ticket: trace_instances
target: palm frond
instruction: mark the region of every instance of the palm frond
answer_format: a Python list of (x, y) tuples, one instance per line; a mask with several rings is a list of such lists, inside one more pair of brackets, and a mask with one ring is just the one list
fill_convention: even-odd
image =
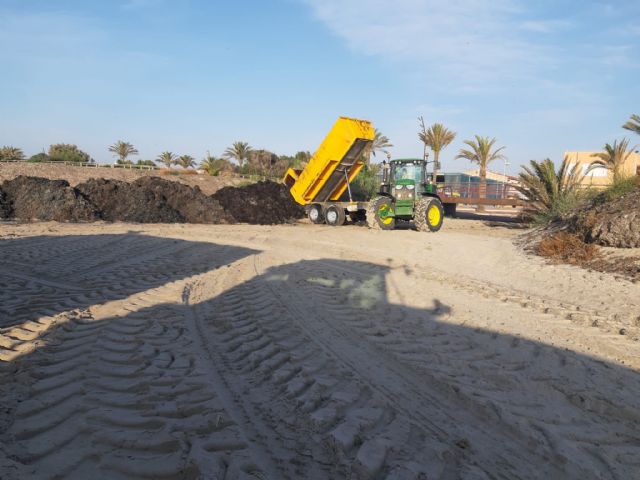
[(640, 135), (640, 116), (636, 114), (632, 114), (629, 121), (626, 122), (623, 126), (623, 128), (631, 131), (635, 133)]

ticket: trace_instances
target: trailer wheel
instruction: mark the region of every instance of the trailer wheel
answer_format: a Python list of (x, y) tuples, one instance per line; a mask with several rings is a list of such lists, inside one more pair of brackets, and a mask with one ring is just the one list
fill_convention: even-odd
[(308, 212), (308, 217), (310, 221), (314, 224), (319, 224), (324, 222), (323, 212), (321, 206), (317, 204), (314, 204), (309, 207)]
[(414, 214), (414, 222), (418, 231), (427, 232), (437, 232), (442, 227), (444, 213), (442, 204), (439, 199), (432, 197), (424, 197), (417, 201), (416, 204)]
[(444, 214), (445, 216), (455, 218), (456, 216), (457, 208), (457, 204), (455, 203), (446, 203), (443, 205), (444, 209)]
[(330, 205), (326, 210), (324, 215), (326, 224), (332, 226), (340, 226), (344, 224), (346, 217), (345, 213), (344, 208), (336, 205)]
[(367, 224), (369, 228), (383, 230), (392, 230), (395, 226), (395, 218), (393, 215), (393, 201), (389, 197), (381, 196), (370, 201), (367, 208), (366, 217)]
[(350, 212), (349, 215), (350, 219), (353, 224), (356, 224), (360, 222), (365, 222), (366, 220), (366, 212), (363, 210), (359, 210), (355, 212)]

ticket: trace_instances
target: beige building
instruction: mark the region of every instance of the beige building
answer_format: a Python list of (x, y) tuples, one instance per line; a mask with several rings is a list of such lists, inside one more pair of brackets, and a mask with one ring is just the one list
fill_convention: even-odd
[[(565, 158), (569, 158), (569, 163), (571, 167), (577, 163), (581, 165), (582, 173), (586, 173), (585, 177), (582, 183), (587, 186), (606, 186), (612, 184), (613, 173), (606, 169), (601, 167), (596, 168), (587, 174), (590, 164), (598, 158), (593, 156), (596, 152), (565, 152)], [(623, 174), (629, 176), (640, 175), (640, 153), (634, 152), (629, 155), (623, 167)]]

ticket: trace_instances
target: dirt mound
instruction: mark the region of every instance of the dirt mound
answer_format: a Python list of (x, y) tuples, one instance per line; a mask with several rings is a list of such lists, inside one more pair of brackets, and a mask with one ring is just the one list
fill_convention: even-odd
[(583, 237), (586, 242), (599, 244), (605, 246), (628, 248), (640, 247), (640, 188), (619, 198), (609, 202), (603, 203), (597, 199), (586, 208), (576, 213), (569, 219), (570, 229), (577, 234)]
[(212, 198), (218, 201), (237, 223), (268, 224), (282, 223), (304, 217), (304, 209), (293, 200), (285, 185), (269, 181), (264, 181), (242, 187), (226, 187), (213, 194)]
[(2, 185), (2, 189), (6, 197), (4, 201), (4, 207), (6, 211), (8, 203), (8, 216), (24, 221), (33, 220), (66, 222), (93, 221), (97, 219), (96, 211), (88, 201), (76, 192), (65, 180), (52, 180), (36, 177), (19, 176), (12, 180), (5, 181)]
[(45, 178), (21, 176), (4, 182), (0, 191), (0, 218), (16, 218), (23, 221), (36, 220), (68, 221), (72, 222), (101, 220), (143, 223), (206, 223), (210, 224), (233, 223), (273, 224), (286, 222), (304, 216), (304, 209), (294, 202), (285, 186), (272, 182), (262, 182), (242, 187), (226, 187), (210, 197), (198, 188), (156, 177), (142, 177), (130, 183), (118, 180), (102, 179), (91, 179), (72, 188), (65, 180), (50, 180)]
[(0, 188), (0, 219), (7, 219), (11, 216), (12, 210), (9, 200), (6, 194)]
[(142, 223), (228, 223), (230, 218), (217, 201), (201, 192), (198, 187), (192, 187), (156, 177), (143, 177), (131, 183), (116, 180), (98, 179), (91, 179), (75, 187), (100, 213), (100, 218), (107, 221), (118, 221)]

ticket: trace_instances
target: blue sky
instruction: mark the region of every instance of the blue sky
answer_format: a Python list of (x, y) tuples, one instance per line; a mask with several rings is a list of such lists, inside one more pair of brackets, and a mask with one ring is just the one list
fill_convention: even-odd
[(112, 161), (107, 146), (120, 139), (134, 143), (143, 158), (154, 158), (164, 149), (201, 158), (208, 151), (218, 155), (236, 139), (283, 154), (316, 149), (337, 116), (344, 115), (369, 119), (392, 140), (394, 157), (419, 156), (422, 150), (417, 137), (417, 117), (423, 115), (427, 123), (442, 122), (458, 133), (456, 140), (441, 156), (446, 171), (466, 169), (467, 163), (453, 159), (463, 140), (477, 134), (495, 136), (506, 149), (512, 173), (530, 159), (561, 159), (564, 150), (596, 150), (606, 143), (630, 134), (619, 127), (634, 113), (640, 113), (640, 5), (639, 1), (499, 0), (397, 0), (287, 0), (226, 2), (193, 0), (0, 0), (0, 145), (19, 146), (30, 156), (57, 142), (74, 143), (100, 161)]

